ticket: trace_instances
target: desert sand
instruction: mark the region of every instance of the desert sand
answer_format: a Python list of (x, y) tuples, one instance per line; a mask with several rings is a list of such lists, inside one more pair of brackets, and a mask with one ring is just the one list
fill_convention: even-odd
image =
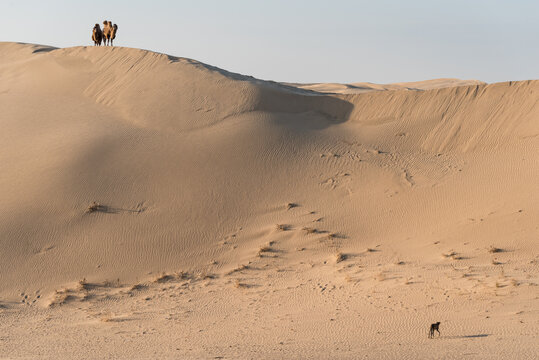
[[(487, 84), (476, 80), (442, 79), (400, 84), (284, 84), (236, 74), (192, 60), (133, 48), (107, 47), (56, 48), (33, 44), (0, 43), (0, 358), (55, 358), (308, 359), (445, 359), (538, 358), (539, 321), (539, 80)], [(430, 324), (439, 320), (441, 335), (427, 339)]]

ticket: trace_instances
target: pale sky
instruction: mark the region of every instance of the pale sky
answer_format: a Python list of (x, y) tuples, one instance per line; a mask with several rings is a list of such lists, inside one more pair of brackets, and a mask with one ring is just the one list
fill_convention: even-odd
[(91, 45), (91, 31), (94, 24), (108, 19), (120, 26), (115, 45), (146, 49), (198, 60), (227, 70), (270, 80), (296, 82), (368, 82), (386, 83), (448, 77), (475, 79), (491, 82), (539, 78), (539, 0), (402, 0), (265, 0), (153, 0), (149, 1), (131, 0), (71, 0), (0, 0), (0, 40), (42, 44), (63, 47)]

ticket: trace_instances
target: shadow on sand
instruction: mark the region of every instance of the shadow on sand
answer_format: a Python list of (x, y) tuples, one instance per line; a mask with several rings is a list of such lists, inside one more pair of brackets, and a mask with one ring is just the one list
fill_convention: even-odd
[(141, 213), (145, 211), (147, 207), (143, 207), (139, 205), (137, 208), (133, 209), (129, 209), (107, 206), (109, 205), (103, 205), (96, 202), (95, 202), (87, 208), (87, 213), (91, 213), (95, 212), (111, 214), (126, 213)]
[(463, 339), (480, 338), (484, 338), (489, 336), (492, 334), (476, 334), (472, 335), (468, 335), (456, 336), (451, 336), (445, 338), (454, 339)]

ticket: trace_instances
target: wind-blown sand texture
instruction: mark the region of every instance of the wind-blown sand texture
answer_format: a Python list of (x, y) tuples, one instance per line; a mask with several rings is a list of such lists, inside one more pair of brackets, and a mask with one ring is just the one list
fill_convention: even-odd
[[(538, 357), (539, 309), (538, 273), (539, 225), (539, 80), (490, 84), (446, 79), (404, 84), (283, 84), (235, 74), (192, 60), (137, 49), (97, 47), (56, 48), (18, 43), (0, 43), (0, 358), (206, 358), (477, 359)], [(440, 320), (441, 338), (427, 339), (430, 324)]]

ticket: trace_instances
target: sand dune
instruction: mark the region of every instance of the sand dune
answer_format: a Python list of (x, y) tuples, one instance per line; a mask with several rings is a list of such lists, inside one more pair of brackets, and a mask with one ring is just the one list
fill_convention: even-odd
[[(234, 358), (396, 358), (405, 355), (410, 358), (455, 358), (470, 354), (475, 358), (537, 356), (537, 247), (539, 207), (539, 80), (490, 84), (452, 79), (393, 84), (281, 84), (236, 74), (192, 60), (137, 49), (80, 47), (60, 49), (32, 44), (0, 43), (1, 174), (0, 179), (0, 312), (2, 316), (0, 357), (85, 357), (87, 339), (102, 346), (91, 349), (97, 357)], [(426, 338), (427, 325), (440, 320), (444, 345)], [(30, 331), (33, 343), (22, 341)]]
[(483, 85), (487, 83), (476, 80), (464, 80), (448, 78), (447, 79), (441, 78), (442, 79), (437, 79), (421, 81), (386, 84), (377, 84), (365, 82), (347, 84), (331, 83), (317, 83), (307, 84), (289, 83), (289, 85), (302, 89), (315, 91), (324, 93), (341, 94), (354, 94), (375, 91), (400, 90), (428, 90), (440, 88), (474, 85)]

